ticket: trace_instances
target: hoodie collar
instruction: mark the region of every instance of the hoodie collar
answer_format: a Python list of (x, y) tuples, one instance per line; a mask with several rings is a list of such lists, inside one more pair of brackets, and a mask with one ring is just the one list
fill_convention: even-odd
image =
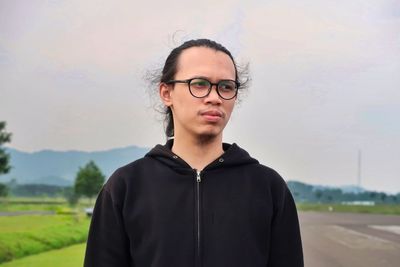
[[(223, 149), (225, 152), (218, 158), (205, 167), (204, 170), (210, 170), (216, 168), (231, 167), (235, 167), (240, 165), (253, 164), (258, 164), (258, 161), (250, 156), (248, 152), (238, 146), (237, 144), (233, 143), (234, 144), (223, 143)], [(162, 162), (170, 167), (174, 169), (193, 169), (181, 158), (175, 154), (171, 151), (173, 143), (173, 139), (169, 139), (165, 145), (157, 145), (144, 156), (146, 157), (150, 157)]]

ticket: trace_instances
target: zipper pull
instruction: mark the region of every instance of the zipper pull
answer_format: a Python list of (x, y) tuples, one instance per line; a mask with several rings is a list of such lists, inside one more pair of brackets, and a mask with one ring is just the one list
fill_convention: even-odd
[(196, 169), (197, 175), (197, 182), (201, 182), (201, 176), (200, 175), (201, 171), (197, 170)]

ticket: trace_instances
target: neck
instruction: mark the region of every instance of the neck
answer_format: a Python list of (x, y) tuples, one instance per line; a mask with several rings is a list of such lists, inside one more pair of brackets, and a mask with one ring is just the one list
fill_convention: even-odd
[(206, 137), (208, 136), (201, 137), (187, 138), (189, 137), (182, 138), (178, 135), (175, 135), (172, 150), (174, 153), (178, 155), (190, 165), (193, 169), (201, 170), (224, 153), (222, 145), (222, 134), (214, 137)]

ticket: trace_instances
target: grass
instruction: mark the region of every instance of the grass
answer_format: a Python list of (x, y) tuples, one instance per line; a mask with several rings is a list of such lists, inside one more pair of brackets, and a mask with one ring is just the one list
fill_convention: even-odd
[(341, 212), (364, 213), (381, 214), (392, 215), (400, 215), (400, 205), (376, 205), (372, 206), (354, 205), (332, 204), (328, 204), (306, 203), (297, 203), (297, 209), (300, 211), (316, 211), (325, 212), (329, 211), (336, 212)]
[(53, 266), (62, 267), (79, 267), (83, 266), (83, 262), (86, 244), (79, 244), (75, 245), (61, 249), (54, 250), (36, 255), (24, 257), (24, 258), (5, 263), (0, 265), (0, 267), (55, 267)]
[(74, 214), (72, 215), (34, 215), (8, 216), (0, 217), (0, 263), (54, 249), (58, 249), (64, 247), (74, 244), (85, 242), (89, 226), (90, 220), (82, 214)]

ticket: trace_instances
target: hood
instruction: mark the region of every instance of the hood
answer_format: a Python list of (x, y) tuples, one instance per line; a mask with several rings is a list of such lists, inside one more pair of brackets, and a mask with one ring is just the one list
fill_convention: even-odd
[[(230, 167), (249, 164), (258, 164), (258, 161), (250, 156), (248, 152), (241, 148), (235, 143), (231, 144), (223, 143), (223, 148), (225, 152), (218, 158), (204, 168), (208, 170), (216, 168), (225, 167)], [(173, 139), (169, 139), (165, 145), (157, 145), (144, 156), (146, 157), (150, 157), (162, 162), (170, 167), (174, 169), (179, 169), (183, 170), (192, 169), (185, 161), (171, 151), (173, 143)]]

